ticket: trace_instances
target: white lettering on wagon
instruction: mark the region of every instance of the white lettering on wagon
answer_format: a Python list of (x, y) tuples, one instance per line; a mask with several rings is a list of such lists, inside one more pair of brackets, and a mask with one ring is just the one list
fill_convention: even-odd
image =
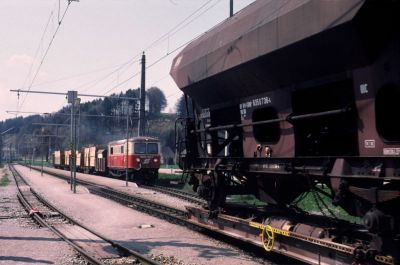
[(363, 94), (368, 94), (368, 84), (364, 83), (366, 84), (361, 84), (360, 87), (360, 93)]
[(261, 98), (253, 99), (253, 105), (254, 107), (258, 107), (264, 105), (270, 104), (272, 102), (270, 97), (263, 97)]
[(247, 109), (252, 107), (252, 101), (247, 101), (249, 102), (242, 103), (239, 105), (240, 107), (241, 120), (242, 120), (246, 119), (247, 111)]
[(270, 97), (265, 96), (265, 97), (256, 98), (248, 101), (246, 102), (240, 103), (239, 108), (240, 106), (240, 110), (241, 118), (243, 121), (246, 117), (247, 113), (247, 109), (255, 107), (258, 107), (272, 103), (272, 101)]
[(364, 143), (364, 147), (367, 148), (375, 148), (375, 140), (371, 139), (373, 140), (365, 140)]
[(383, 148), (383, 154), (386, 155), (396, 156), (400, 155), (400, 148)]

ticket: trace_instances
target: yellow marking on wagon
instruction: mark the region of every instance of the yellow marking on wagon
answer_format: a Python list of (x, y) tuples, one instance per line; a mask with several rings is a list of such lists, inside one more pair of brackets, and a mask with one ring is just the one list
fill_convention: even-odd
[(251, 227), (257, 228), (262, 230), (261, 235), (261, 240), (263, 244), (264, 249), (269, 252), (273, 250), (274, 245), (275, 241), (275, 234), (277, 234), (285, 236), (290, 236), (290, 232), (276, 228), (273, 227), (269, 225), (265, 225), (260, 223), (254, 222), (248, 222)]

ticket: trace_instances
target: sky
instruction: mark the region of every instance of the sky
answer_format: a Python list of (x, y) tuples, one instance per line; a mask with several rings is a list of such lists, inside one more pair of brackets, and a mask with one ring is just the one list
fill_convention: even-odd
[[(21, 89), (35, 91), (48, 91), (65, 93), (69, 90), (75, 90), (83, 94), (106, 95), (140, 87), (140, 57), (144, 50), (146, 55), (146, 89), (156, 85), (164, 92), (168, 105), (165, 111), (172, 112), (181, 93), (169, 74), (172, 60), (187, 42), (229, 17), (229, 0), (83, 0), (71, 2), (68, 7), (68, 0), (0, 0), (0, 121), (17, 116), (5, 111), (38, 112), (53, 112), (68, 104), (64, 96), (55, 95), (14, 93), (10, 89)], [(238, 11), (255, 0), (234, 0), (234, 13)], [(94, 98), (82, 98), (84, 102)], [(24, 116), (28, 114), (19, 113)]]

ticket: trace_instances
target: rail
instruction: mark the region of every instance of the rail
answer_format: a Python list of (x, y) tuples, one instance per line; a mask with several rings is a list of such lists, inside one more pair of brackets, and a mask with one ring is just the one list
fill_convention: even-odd
[[(357, 255), (360, 254), (373, 259), (368, 259), (369, 264), (382, 264), (395, 265), (393, 259), (389, 256), (379, 255), (371, 256), (363, 250), (358, 248), (357, 245), (348, 244), (322, 239), (293, 232), (288, 232), (277, 227), (270, 226), (269, 228), (256, 220), (261, 213), (244, 218), (229, 216), (221, 213), (217, 218), (209, 218), (208, 211), (200, 208), (190, 207), (186, 207), (188, 211), (184, 211), (126, 193), (118, 191), (102, 186), (98, 186), (85, 183), (91, 192), (108, 198), (132, 208), (169, 221), (173, 223), (179, 224), (213, 237), (222, 237), (222, 240), (228, 242), (237, 241), (237, 246), (251, 245), (263, 249), (269, 249), (272, 253), (277, 253), (286, 257), (311, 264), (331, 264), (335, 262), (340, 262), (339, 258), (347, 261), (341, 264), (351, 263), (357, 261)], [(318, 216), (322, 221), (333, 224), (333, 221), (326, 217)], [(276, 241), (275, 245), (267, 245), (271, 240)], [(285, 215), (277, 215), (278, 218), (285, 218)], [(260, 231), (264, 236), (260, 242)], [(309, 214), (308, 219), (313, 218)], [(50, 172), (51, 175), (58, 175)], [(289, 213), (290, 218), (294, 218)], [(272, 237), (270, 231), (273, 231)], [(275, 213), (273, 209), (271, 213)]]
[[(108, 243), (115, 249), (119, 252), (124, 254), (124, 256), (131, 256), (141, 263), (139, 264), (150, 265), (159, 265), (159, 263), (155, 261), (150, 259), (139, 253), (131, 250), (119, 244), (114, 241), (109, 239), (103, 235), (89, 228), (71, 217), (53, 205), (36, 192), (30, 186), (29, 189), (23, 189), (29, 192), (42, 203), (46, 207), (57, 213), (70, 223), (84, 229), (85, 230)], [(26, 185), (28, 185), (22, 176), (10, 165), (10, 169), (16, 181), (19, 193), (18, 192), (18, 197), (23, 205), (32, 216), (41, 226), (49, 228), (53, 232), (69, 244), (76, 250), (84, 256), (86, 260), (92, 264), (105, 264), (99, 260), (92, 255), (87, 251), (72, 241), (58, 229), (54, 226), (49, 224), (46, 219), (41, 216), (39, 212), (36, 212), (34, 206), (33, 208), (26, 198), (26, 195), (21, 191), (19, 183), (22, 182)]]

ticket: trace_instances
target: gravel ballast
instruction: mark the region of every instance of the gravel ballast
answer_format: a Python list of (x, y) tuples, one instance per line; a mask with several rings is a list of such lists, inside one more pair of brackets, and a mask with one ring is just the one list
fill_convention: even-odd
[(0, 186), (0, 264), (59, 264), (63, 265), (70, 264), (77, 264), (78, 259), (75, 252), (63, 241), (46, 228), (41, 228), (31, 220), (17, 199), (17, 187), (11, 174), (5, 167), (0, 170), (0, 178), (6, 175), (10, 182), (8, 185)]
[[(165, 264), (262, 264), (264, 261), (250, 257), (239, 250), (230, 246), (183, 227), (169, 223), (165, 221), (128, 208), (117, 203), (89, 193), (87, 189), (81, 186), (77, 186), (77, 193), (73, 194), (70, 190), (70, 185), (65, 181), (45, 174), (41, 176), (38, 172), (22, 166), (15, 167), (25, 177), (35, 190), (61, 209), (82, 223), (109, 238), (131, 249), (155, 258)], [(90, 176), (100, 179), (102, 185), (109, 180), (103, 177)], [(119, 181), (118, 186), (124, 187), (125, 181)], [(114, 182), (119, 180), (109, 179)], [(131, 189), (139, 189), (132, 186)]]
[[(126, 186), (126, 182), (123, 180), (114, 179), (102, 176), (93, 175), (81, 173), (76, 174), (78, 180), (83, 180), (92, 183), (105, 186), (110, 187), (116, 190), (132, 194), (141, 197), (145, 199), (149, 199), (160, 202), (170, 207), (173, 207), (181, 210), (185, 210), (185, 205), (189, 205), (190, 203), (184, 200), (174, 197), (169, 196), (163, 193), (158, 192), (144, 188), (139, 187), (136, 183), (132, 182), (128, 182), (128, 186)], [(68, 171), (46, 167), (45, 166), (44, 170), (69, 177), (70, 175), (70, 171)], [(191, 206), (196, 206), (195, 204)]]

